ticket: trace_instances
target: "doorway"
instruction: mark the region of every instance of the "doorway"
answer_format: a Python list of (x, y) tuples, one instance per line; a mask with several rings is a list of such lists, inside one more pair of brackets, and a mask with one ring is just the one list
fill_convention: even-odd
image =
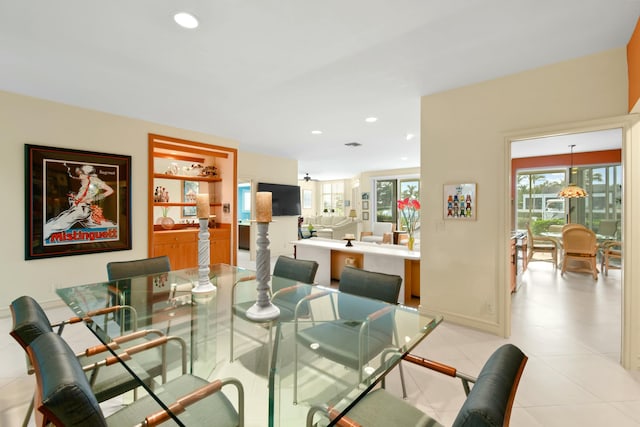
[[(541, 227), (557, 223), (561, 226), (569, 221), (581, 223), (598, 233), (601, 223), (611, 220), (620, 222), (617, 238), (622, 238), (624, 228), (623, 215), (623, 198), (622, 193), (624, 186), (622, 170), (625, 129), (624, 123), (594, 128), (590, 126), (567, 131), (508, 138), (510, 163), (509, 168), (511, 191), (509, 216), (512, 230), (521, 230), (523, 224), (532, 221)], [(616, 338), (617, 351), (624, 366), (624, 291), (624, 271), (618, 273), (620, 306), (618, 311), (593, 314), (597, 316), (608, 316), (607, 321), (618, 325), (614, 330), (621, 331)], [(559, 296), (563, 286), (570, 286), (572, 282), (585, 280), (585, 285), (597, 290), (597, 285), (603, 286), (604, 277), (601, 273), (597, 283), (587, 274), (583, 279), (577, 275), (564, 281), (559, 272), (546, 265), (542, 268), (549, 267), (548, 276), (541, 276), (538, 271), (535, 280), (553, 281)], [(559, 189), (577, 179), (590, 195), (584, 199), (571, 199), (571, 204), (557, 195)], [(580, 160), (574, 165), (569, 156), (571, 144), (580, 149)], [(511, 298), (507, 298), (508, 304), (507, 317), (511, 319)], [(533, 286), (525, 278), (524, 286)], [(599, 305), (594, 301), (593, 308)], [(592, 298), (597, 299), (595, 292)]]

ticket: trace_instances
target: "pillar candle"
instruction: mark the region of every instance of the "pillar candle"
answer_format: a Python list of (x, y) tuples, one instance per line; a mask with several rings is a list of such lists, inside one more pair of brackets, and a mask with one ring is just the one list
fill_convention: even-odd
[(272, 192), (256, 192), (256, 218), (257, 222), (264, 222), (266, 223), (271, 222), (272, 216)]
[(198, 218), (209, 218), (210, 214), (209, 195), (206, 193), (202, 194), (198, 194), (197, 196), (196, 209)]

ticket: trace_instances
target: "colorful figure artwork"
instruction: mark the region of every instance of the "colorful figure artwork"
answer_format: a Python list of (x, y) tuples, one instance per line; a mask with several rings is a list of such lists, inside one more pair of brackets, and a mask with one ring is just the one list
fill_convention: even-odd
[(448, 184), (444, 186), (444, 219), (476, 220), (476, 184)]

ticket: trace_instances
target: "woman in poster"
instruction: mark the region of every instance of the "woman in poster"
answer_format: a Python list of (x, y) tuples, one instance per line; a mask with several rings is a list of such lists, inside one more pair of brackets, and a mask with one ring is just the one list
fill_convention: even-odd
[(88, 228), (102, 226), (113, 226), (111, 222), (105, 219), (102, 213), (102, 209), (95, 203), (108, 197), (114, 193), (114, 190), (97, 176), (94, 166), (86, 164), (75, 168), (75, 177), (69, 173), (69, 176), (80, 181), (80, 187), (77, 193), (69, 193), (69, 200), (70, 207), (45, 223), (43, 230), (43, 238), (46, 242), (52, 234), (65, 231), (69, 229), (77, 223), (82, 223), (83, 226)]

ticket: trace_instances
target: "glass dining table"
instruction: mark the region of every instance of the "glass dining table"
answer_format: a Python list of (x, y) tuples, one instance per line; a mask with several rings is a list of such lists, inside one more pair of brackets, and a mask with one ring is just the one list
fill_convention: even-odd
[[(296, 338), (299, 331), (326, 322), (335, 321), (337, 304), (342, 314), (352, 307), (370, 304), (372, 300), (339, 292), (335, 289), (304, 284), (278, 277), (279, 288), (295, 289), (294, 295), (305, 300), (294, 318), (255, 322), (233, 314), (232, 307), (256, 301), (255, 271), (223, 264), (210, 265), (208, 276), (216, 289), (209, 293), (195, 293), (191, 291), (198, 283), (200, 271), (195, 268), (110, 281), (59, 288), (56, 293), (76, 315), (85, 318), (85, 323), (101, 344), (109, 344), (115, 339), (133, 331), (152, 330), (167, 337), (165, 371), (149, 384), (148, 374), (136, 360), (139, 354), (117, 358), (157, 404), (157, 409), (168, 410), (175, 425), (191, 426), (188, 405), (183, 412), (170, 409), (163, 392), (165, 382), (186, 373), (211, 381), (231, 377), (241, 382), (244, 389), (244, 414), (246, 426), (304, 426), (310, 408), (330, 407), (340, 418), (398, 364), (403, 356), (429, 335), (442, 320), (442, 316), (425, 314), (413, 308), (376, 301), (391, 320), (393, 327), (393, 339), (382, 352), (364, 363), (360, 372), (317, 354), (313, 349), (316, 343), (306, 347)], [(88, 318), (87, 313), (113, 305), (125, 305), (133, 309), (120, 311), (117, 315), (100, 315)], [(238, 409), (238, 394), (223, 391)], [(369, 319), (346, 319), (345, 324), (362, 325)], [(215, 426), (215, 414), (211, 413), (211, 423)], [(111, 353), (118, 354), (121, 349), (113, 348)]]

